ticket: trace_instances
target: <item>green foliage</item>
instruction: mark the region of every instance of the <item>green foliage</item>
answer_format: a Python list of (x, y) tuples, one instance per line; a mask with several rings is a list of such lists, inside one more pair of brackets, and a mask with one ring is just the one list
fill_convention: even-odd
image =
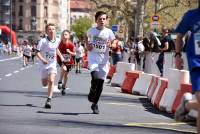
[(76, 33), (76, 34), (79, 39), (83, 39), (84, 36), (86, 32), (92, 25), (92, 20), (87, 17), (81, 17), (75, 21), (71, 26), (71, 30)]

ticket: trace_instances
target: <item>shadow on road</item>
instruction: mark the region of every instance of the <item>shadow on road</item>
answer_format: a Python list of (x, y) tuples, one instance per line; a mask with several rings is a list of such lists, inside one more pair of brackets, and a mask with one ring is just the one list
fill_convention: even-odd
[(92, 113), (68, 113), (54, 112), (47, 112), (41, 111), (37, 111), (37, 113), (50, 114), (56, 114), (54, 115), (58, 114), (61, 115), (59, 114), (64, 115), (74, 115), (75, 116), (83, 114), (94, 114)]
[(43, 108), (43, 107), (36, 106), (32, 104), (18, 105), (11, 104), (13, 105), (7, 104), (0, 104), (0, 108), (1, 106), (10, 107), (30, 107)]

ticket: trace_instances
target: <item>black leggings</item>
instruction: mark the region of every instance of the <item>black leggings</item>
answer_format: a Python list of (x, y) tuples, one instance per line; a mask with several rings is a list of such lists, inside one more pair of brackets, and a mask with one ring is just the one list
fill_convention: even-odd
[(103, 88), (103, 86), (104, 80), (98, 78), (97, 76), (97, 72), (96, 71), (92, 71), (94, 72), (91, 72), (91, 76), (92, 78), (91, 83), (91, 87), (90, 92), (91, 92), (95, 93), (92, 95), (94, 95), (94, 99), (93, 103), (97, 104), (101, 95)]

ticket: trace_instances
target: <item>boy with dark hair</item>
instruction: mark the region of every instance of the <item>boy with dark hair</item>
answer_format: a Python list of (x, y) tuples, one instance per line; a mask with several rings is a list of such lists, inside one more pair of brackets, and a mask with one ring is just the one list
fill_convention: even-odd
[(90, 28), (87, 32), (86, 41), (86, 46), (88, 50), (88, 58), (89, 68), (91, 72), (91, 78), (92, 76), (90, 91), (88, 96), (88, 100), (93, 103), (92, 104), (91, 109), (92, 109), (94, 114), (98, 114), (99, 112), (98, 108), (98, 104), (97, 104), (101, 95), (103, 88), (103, 84), (107, 74), (109, 70), (109, 48), (111, 47), (111, 43), (115, 38), (115, 36), (111, 29), (106, 28), (106, 26), (107, 18), (108, 18), (106, 13), (102, 11), (98, 11), (95, 15), (95, 20), (98, 26)]

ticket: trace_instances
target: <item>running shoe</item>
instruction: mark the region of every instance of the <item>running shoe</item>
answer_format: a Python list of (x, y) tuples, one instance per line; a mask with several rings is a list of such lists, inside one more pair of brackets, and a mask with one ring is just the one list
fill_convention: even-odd
[(78, 70), (74, 71), (77, 73), (78, 73)]
[(47, 98), (45, 105), (46, 110), (47, 109), (51, 109), (51, 98)]
[(60, 80), (58, 83), (58, 89), (61, 90), (62, 88), (62, 82)]
[(183, 121), (186, 120), (187, 115), (189, 112), (190, 111), (186, 109), (186, 105), (188, 101), (192, 100), (192, 94), (190, 93), (185, 93), (183, 96), (182, 100), (175, 113), (175, 120), (179, 121)]
[(64, 96), (65, 94), (66, 96), (66, 91), (65, 93), (66, 88), (62, 88), (61, 94)]
[(93, 114), (99, 114), (99, 112), (98, 105), (94, 103), (91, 105), (91, 108), (93, 112)]

